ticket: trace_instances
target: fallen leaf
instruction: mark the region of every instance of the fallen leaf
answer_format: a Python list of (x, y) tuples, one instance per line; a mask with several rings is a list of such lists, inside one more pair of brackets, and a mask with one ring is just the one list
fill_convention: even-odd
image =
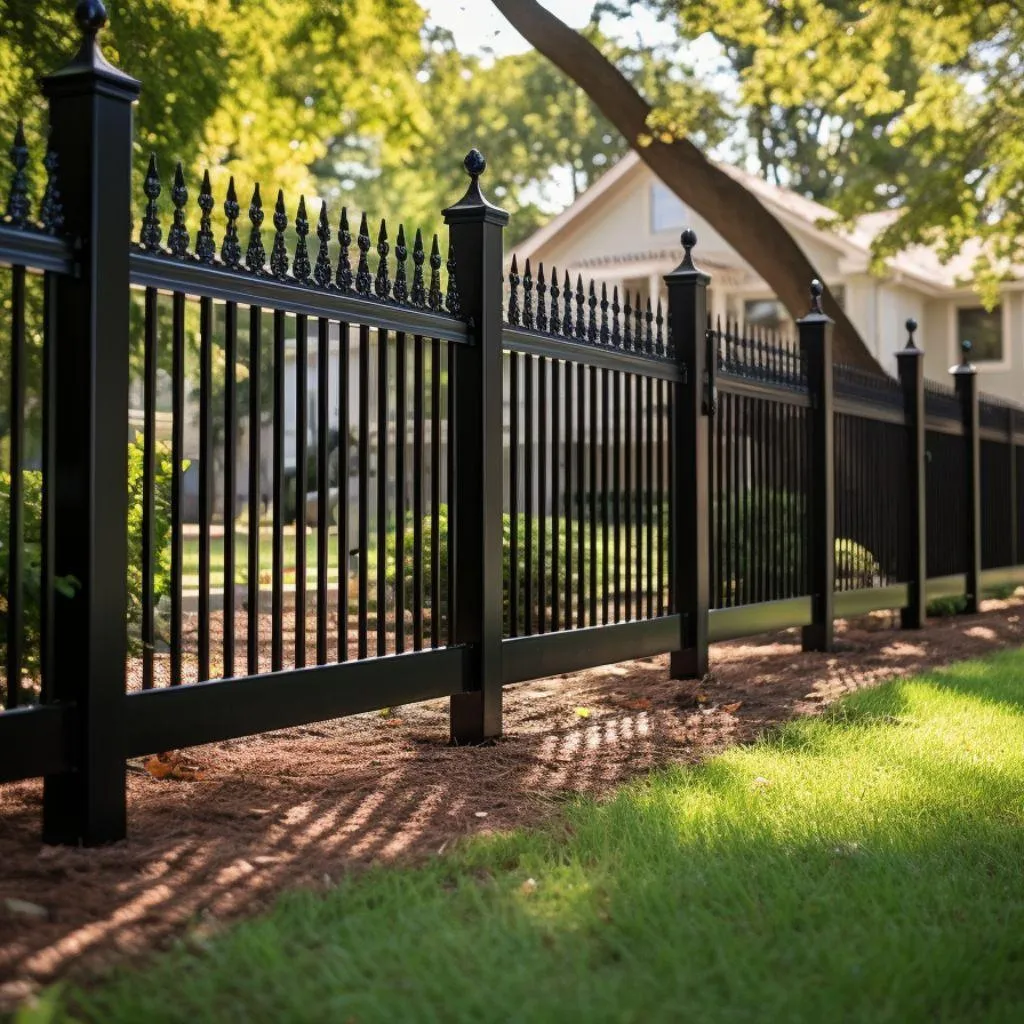
[(13, 916), (26, 917), (38, 919), (49, 919), (49, 910), (43, 906), (24, 900), (16, 898), (5, 898), (4, 903), (5, 910)]
[(624, 707), (631, 710), (649, 710), (652, 705), (650, 699), (644, 698), (638, 698), (640, 699), (631, 700), (624, 702)]
[(575, 712), (576, 716), (582, 718), (586, 718), (590, 717), (591, 713), (590, 709), (583, 707), (576, 707)]
[(705, 693), (699, 692), (695, 695), (695, 699), (698, 704), (706, 704), (709, 700), (709, 696)]
[(181, 754), (175, 751), (155, 755), (146, 759), (143, 763), (145, 770), (154, 778), (159, 780), (168, 779), (179, 781), (200, 781), (205, 777), (205, 773), (198, 765), (186, 763)]
[(720, 706), (722, 711), (731, 714), (735, 714), (742, 705), (743, 700)]

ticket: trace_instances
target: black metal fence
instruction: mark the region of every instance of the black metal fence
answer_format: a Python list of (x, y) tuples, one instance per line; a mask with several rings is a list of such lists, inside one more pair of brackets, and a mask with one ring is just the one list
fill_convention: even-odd
[[(830, 649), (834, 617), (880, 608), (902, 608), (905, 626), (920, 625), (929, 595), (965, 592), (972, 607), (986, 584), (1023, 581), (1018, 490), (1024, 414), (977, 396), (977, 378), (965, 360), (952, 390), (923, 383), (923, 355), (912, 343), (901, 354), (898, 382), (832, 365), (830, 327), (815, 290), (796, 344), (706, 319), (707, 277), (693, 263), (694, 234), (683, 233), (684, 261), (667, 278), (667, 305), (528, 263), (503, 271), (503, 214), (480, 191), (483, 157), (469, 153), (467, 194), (445, 212), (448, 240), (380, 222), (277, 194), (269, 226), (259, 185), (251, 189), (246, 215), (233, 180), (221, 196), (175, 169), (167, 189), (154, 162), (143, 179), (144, 215), (131, 225), (131, 106), (139, 86), (98, 59), (96, 5), (82, 5), (83, 48), (69, 66), (43, 83), (51, 111), (50, 149), (37, 176), (19, 131), (0, 236), (3, 289), (5, 412), (0, 572), (4, 655), (0, 708), (0, 780), (44, 776), (44, 836), (51, 841), (98, 843), (124, 835), (126, 758), (424, 699), (450, 697), (452, 740), (475, 743), (500, 734), (502, 687), (521, 680), (667, 652), (675, 679), (704, 674), (709, 641), (802, 625), (805, 649)], [(45, 193), (31, 194), (29, 177), (45, 178)]]

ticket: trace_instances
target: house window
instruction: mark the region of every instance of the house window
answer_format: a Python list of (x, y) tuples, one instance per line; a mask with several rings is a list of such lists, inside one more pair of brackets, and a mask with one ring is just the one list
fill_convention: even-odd
[(771, 330), (778, 330), (788, 319), (788, 314), (782, 303), (774, 299), (758, 300), (745, 300), (743, 318), (746, 325), (759, 327)]
[(971, 359), (978, 362), (987, 361), (1002, 361), (1004, 357), (1001, 307), (997, 306), (991, 312), (981, 307), (958, 308), (957, 337), (958, 350), (964, 341), (970, 341), (972, 346)]
[(687, 226), (688, 213), (685, 206), (676, 195), (660, 182), (656, 182), (651, 187), (651, 228), (654, 233), (678, 230)]

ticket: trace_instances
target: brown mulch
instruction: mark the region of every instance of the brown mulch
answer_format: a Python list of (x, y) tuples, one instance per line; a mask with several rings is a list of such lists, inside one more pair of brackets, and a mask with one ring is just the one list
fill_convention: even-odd
[[(840, 650), (832, 654), (801, 654), (797, 631), (717, 645), (712, 650), (713, 674), (701, 684), (667, 680), (666, 658), (653, 658), (511, 687), (505, 694), (506, 738), (492, 747), (454, 749), (448, 746), (447, 701), (437, 701), (192, 749), (185, 760), (202, 775), (198, 781), (158, 781), (134, 763), (129, 774), (129, 840), (91, 851), (40, 846), (41, 783), (36, 781), (0, 786), (0, 1011), (56, 977), (93, 974), (116, 960), (155, 948), (198, 927), (263, 909), (286, 888), (323, 884), (362, 864), (399, 859), (407, 862), (440, 854), (461, 836), (544, 822), (570, 794), (602, 795), (625, 780), (669, 763), (692, 763), (799, 714), (813, 714), (846, 692), (890, 678), (1024, 642), (1021, 619), (1024, 600), (986, 602), (983, 615), (934, 622), (921, 633), (900, 633), (886, 614), (839, 626)], [(5, 909), (10, 898), (36, 904), (46, 915), (31, 917)]]

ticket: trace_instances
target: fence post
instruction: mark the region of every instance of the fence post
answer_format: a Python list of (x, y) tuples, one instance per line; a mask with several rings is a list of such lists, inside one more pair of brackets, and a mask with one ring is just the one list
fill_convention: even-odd
[(140, 84), (109, 64), (100, 51), (96, 37), (107, 21), (101, 0), (80, 0), (75, 11), (83, 40), (71, 64), (43, 79), (43, 90), (50, 103), (51, 144), (60, 160), (66, 229), (78, 244), (78, 274), (58, 277), (56, 284), (60, 326), (56, 335), (55, 438), (55, 573), (75, 577), (80, 588), (71, 599), (56, 598), (53, 700), (74, 706), (70, 744), (75, 756), (75, 771), (44, 780), (44, 841), (92, 845), (124, 838), (126, 827), (125, 770), (121, 724), (125, 697), (127, 530), (127, 443), (129, 363), (129, 245), (131, 223), (132, 105), (140, 92)]
[(809, 534), (808, 579), (812, 600), (812, 621), (802, 632), (803, 651), (831, 651), (833, 646), (834, 614), (834, 414), (832, 331), (833, 321), (822, 311), (821, 300), (823, 285), (816, 279), (811, 282), (811, 305), (808, 314), (797, 321), (800, 348), (811, 404), (808, 421), (809, 498), (808, 507)]
[(970, 362), (971, 342), (964, 341), (962, 347), (963, 354), (961, 362), (950, 369), (961, 408), (961, 419), (964, 433), (965, 477), (967, 508), (967, 521), (964, 541), (966, 549), (966, 614), (977, 613), (980, 600), (981, 556), (980, 436), (978, 382), (976, 367)]
[(1009, 452), (1009, 484), (1011, 539), (1011, 554), (1010, 565), (1017, 566), (1019, 557), (1019, 527), (1018, 492), (1019, 483), (1017, 474), (1016, 421), (1016, 410), (1010, 406), (1007, 410), (1007, 440)]
[(908, 529), (905, 539), (909, 553), (908, 566), (908, 603), (901, 611), (901, 626), (905, 629), (920, 629), (925, 624), (926, 610), (927, 557), (926, 536), (926, 449), (924, 371), (924, 352), (915, 346), (914, 336), (918, 326), (914, 318), (906, 320), (908, 338), (905, 348), (897, 352), (898, 377), (902, 387), (904, 410), (908, 439), (907, 484), (909, 500)]
[(451, 697), (451, 740), (456, 744), (477, 743), (502, 734), (502, 682), (501, 661), (503, 590), (502, 543), (503, 482), (502, 277), (503, 230), (510, 217), (485, 199), (478, 182), (487, 165), (481, 153), (472, 149), (463, 162), (471, 182), (463, 198), (443, 212), (454, 256), (461, 311), (471, 326), (473, 345), (451, 345), (454, 395), (454, 531), (449, 541), (454, 570), (453, 643), (469, 646), (470, 674), (466, 692)]
[(685, 252), (681, 264), (664, 277), (668, 290), (668, 328), (682, 376), (675, 389), (673, 408), (673, 434), (671, 491), (671, 586), (676, 612), (680, 617), (679, 647), (670, 654), (670, 677), (674, 679), (700, 679), (708, 672), (708, 626), (710, 589), (708, 424), (713, 398), (708, 377), (707, 288), (711, 278), (693, 265), (692, 250), (697, 241), (696, 234), (688, 228), (680, 238)]

